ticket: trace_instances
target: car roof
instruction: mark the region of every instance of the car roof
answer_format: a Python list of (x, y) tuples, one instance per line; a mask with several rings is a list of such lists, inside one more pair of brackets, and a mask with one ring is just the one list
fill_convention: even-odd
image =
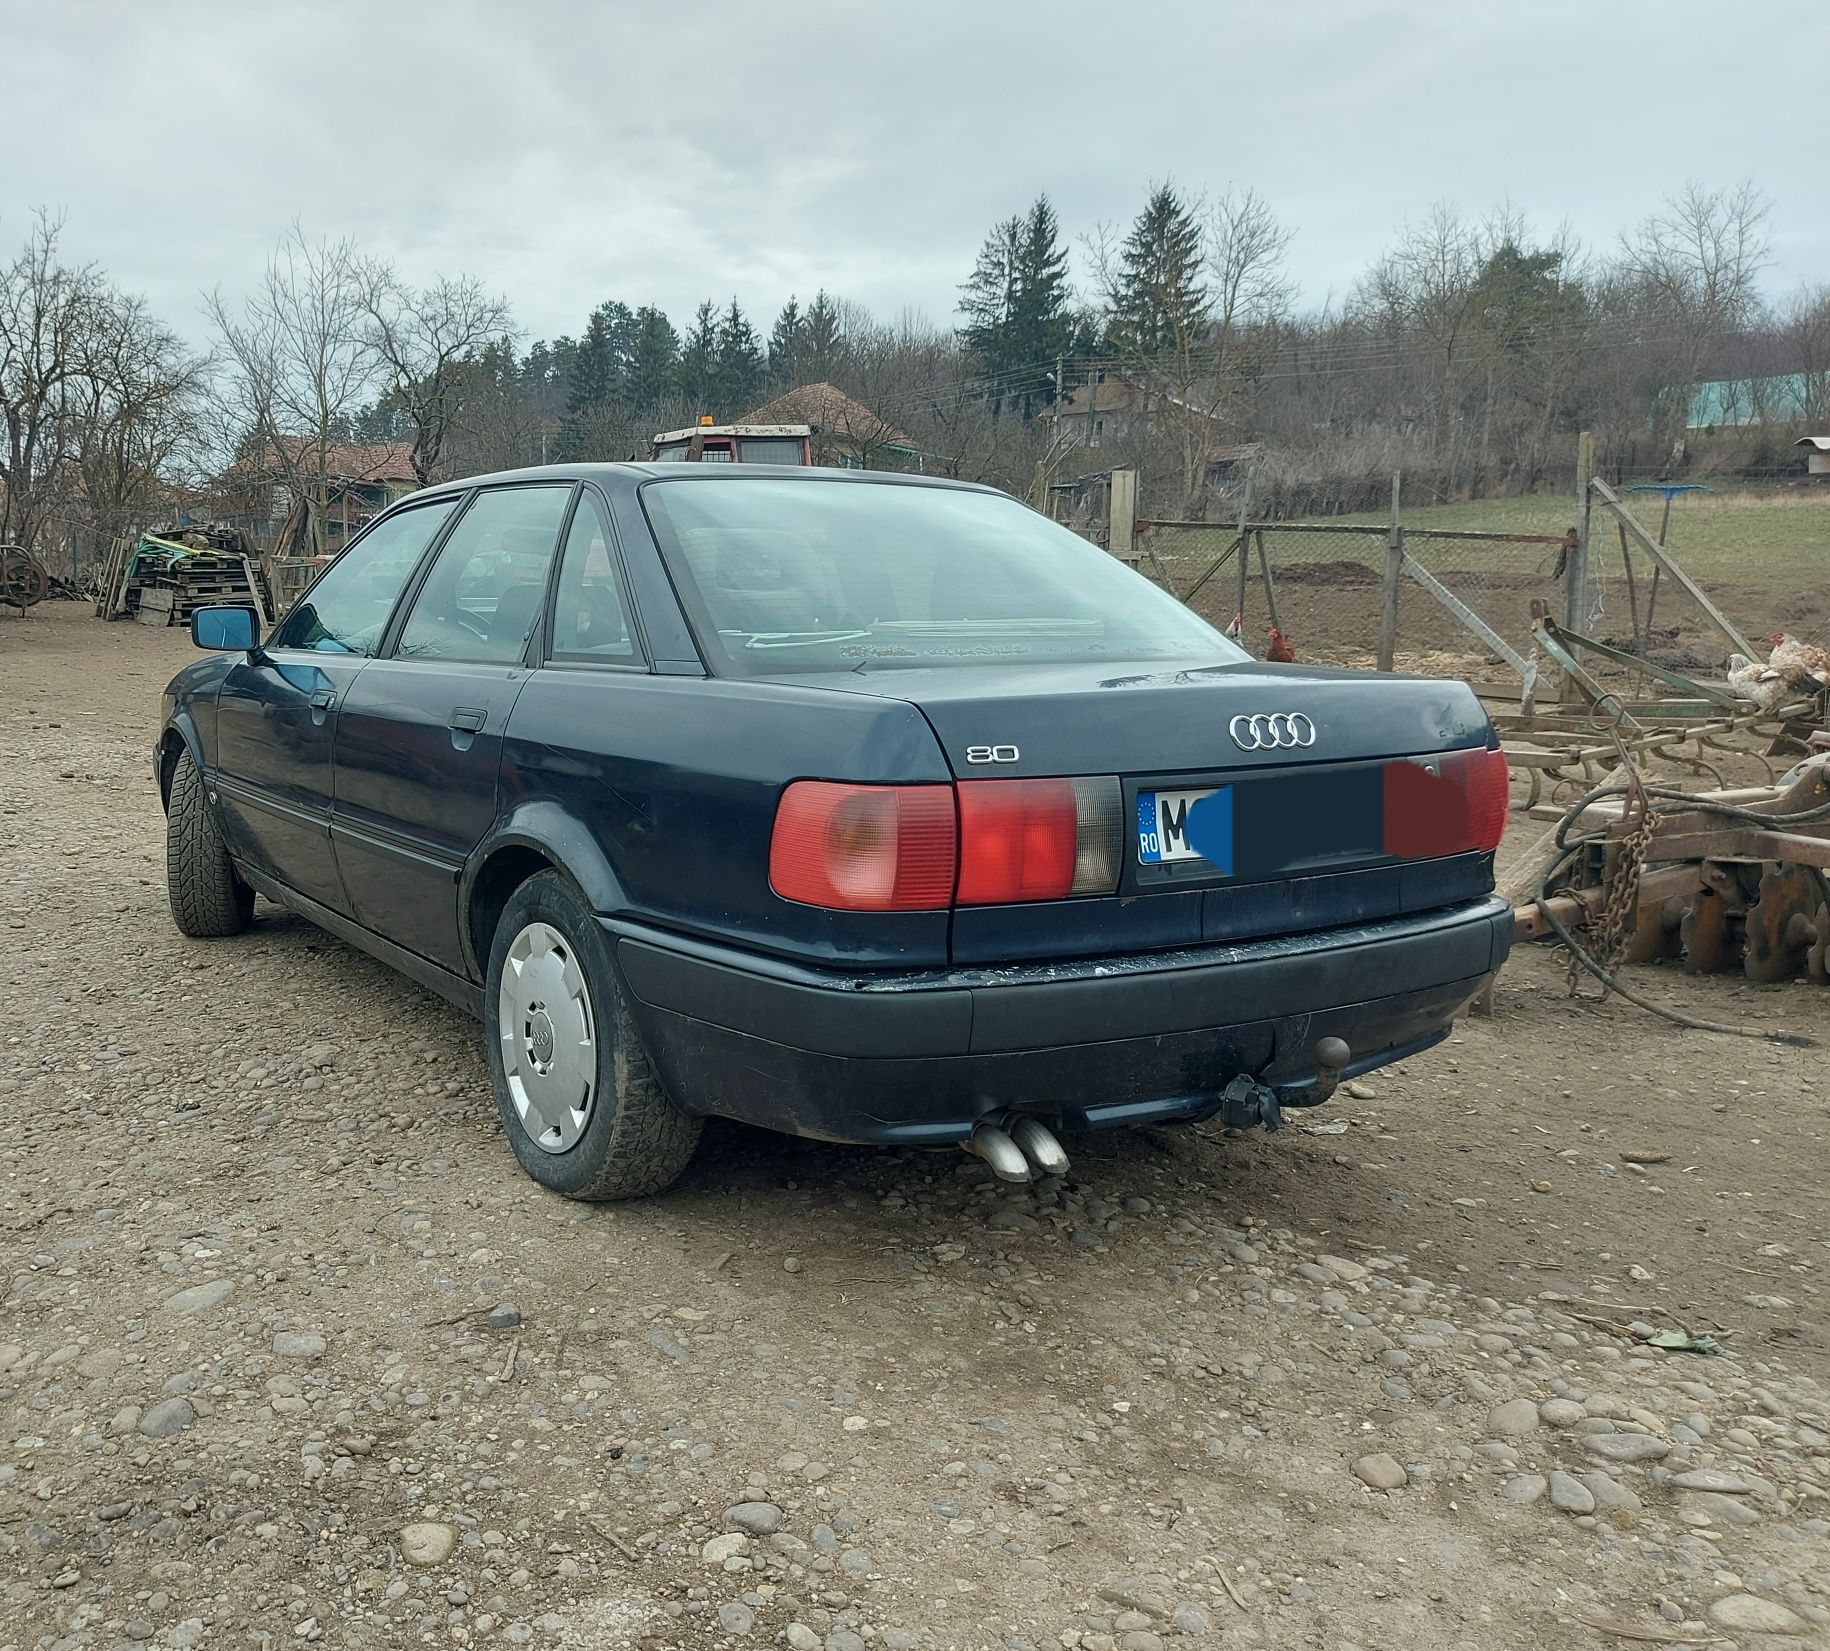
[(814, 466), (753, 464), (727, 465), (656, 461), (551, 464), (481, 474), (439, 483), (401, 499), (422, 502), (440, 496), (458, 494), (475, 487), (538, 481), (591, 481), (605, 489), (628, 489), (650, 480), (689, 481), (698, 484), (735, 484), (764, 477), (789, 478), (850, 485), (884, 483), (1000, 494), (998, 489), (967, 481), (894, 472)]

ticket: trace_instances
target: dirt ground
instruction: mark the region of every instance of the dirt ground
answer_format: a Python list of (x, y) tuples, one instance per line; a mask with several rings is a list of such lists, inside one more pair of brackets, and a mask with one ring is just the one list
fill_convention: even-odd
[[(1817, 1050), (1674, 1030), (1621, 1002), (1570, 1001), (1556, 955), (1527, 948), (1502, 976), (1496, 1015), (1274, 1136), (1155, 1130), (1078, 1142), (1065, 1185), (1006, 1190), (965, 1155), (848, 1150), (716, 1127), (678, 1190), (639, 1206), (574, 1207), (531, 1186), (499, 1137), (475, 1025), (378, 965), (263, 902), (254, 931), (232, 942), (186, 942), (165, 915), (161, 817), (147, 762), (163, 682), (188, 656), (186, 638), (51, 605), (0, 621), (0, 1647), (467, 1645), (1138, 1651), (1188, 1645), (1493, 1651), (1651, 1643), (1809, 1644), (1830, 1639), (1829, 1075)], [(1695, 1012), (1830, 1035), (1830, 995), (1804, 984), (1764, 989), (1651, 969), (1641, 983)], [(1678, 1328), (1714, 1340), (1717, 1355), (1650, 1348), (1647, 1333)]]

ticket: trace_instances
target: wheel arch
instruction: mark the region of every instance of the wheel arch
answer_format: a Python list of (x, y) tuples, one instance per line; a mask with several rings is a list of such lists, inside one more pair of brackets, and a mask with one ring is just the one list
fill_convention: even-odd
[(516, 889), (541, 871), (556, 870), (569, 878), (593, 912), (619, 910), (624, 903), (621, 884), (596, 838), (556, 802), (538, 800), (521, 805), (503, 818), (470, 858), (460, 878), (459, 897), (466, 962), (476, 980), (485, 978), (490, 945), (499, 919)]
[(180, 755), (188, 752), (201, 773), (204, 768), (198, 731), (187, 713), (181, 710), (163, 729), (156, 750), (156, 772), (162, 809), (169, 811), (172, 778)]

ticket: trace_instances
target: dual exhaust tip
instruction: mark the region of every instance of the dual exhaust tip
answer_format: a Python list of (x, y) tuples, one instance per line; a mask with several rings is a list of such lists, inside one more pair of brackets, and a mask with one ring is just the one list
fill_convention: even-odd
[[(1070, 1161), (1056, 1134), (1034, 1115), (1001, 1108), (979, 1118), (961, 1148), (987, 1163), (1001, 1180), (1021, 1184), (1044, 1178), (1066, 1176)], [(1278, 1130), (1282, 1120), (1280, 1098), (1276, 1090), (1246, 1074), (1234, 1078), (1213, 1104), (1227, 1128)], [(1324, 1036), (1314, 1045), (1315, 1074), (1299, 1102), (1304, 1105), (1319, 1104), (1333, 1092), (1352, 1057), (1348, 1043), (1336, 1036)]]
[(962, 1149), (984, 1160), (1001, 1180), (1022, 1184), (1041, 1178), (1065, 1176), (1069, 1166), (1067, 1154), (1055, 1134), (1035, 1116), (1006, 1110), (990, 1112), (976, 1122)]

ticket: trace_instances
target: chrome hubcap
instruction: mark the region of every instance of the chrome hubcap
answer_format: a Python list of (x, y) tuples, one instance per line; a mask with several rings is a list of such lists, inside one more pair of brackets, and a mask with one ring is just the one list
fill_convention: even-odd
[(566, 938), (549, 925), (535, 921), (521, 930), (512, 942), (503, 967), (498, 998), (499, 1038), (507, 1087), (521, 1125), (536, 1145), (549, 1153), (563, 1153), (575, 1145), (589, 1123), (594, 1099), (597, 1065), (594, 1024), (584, 973)]

